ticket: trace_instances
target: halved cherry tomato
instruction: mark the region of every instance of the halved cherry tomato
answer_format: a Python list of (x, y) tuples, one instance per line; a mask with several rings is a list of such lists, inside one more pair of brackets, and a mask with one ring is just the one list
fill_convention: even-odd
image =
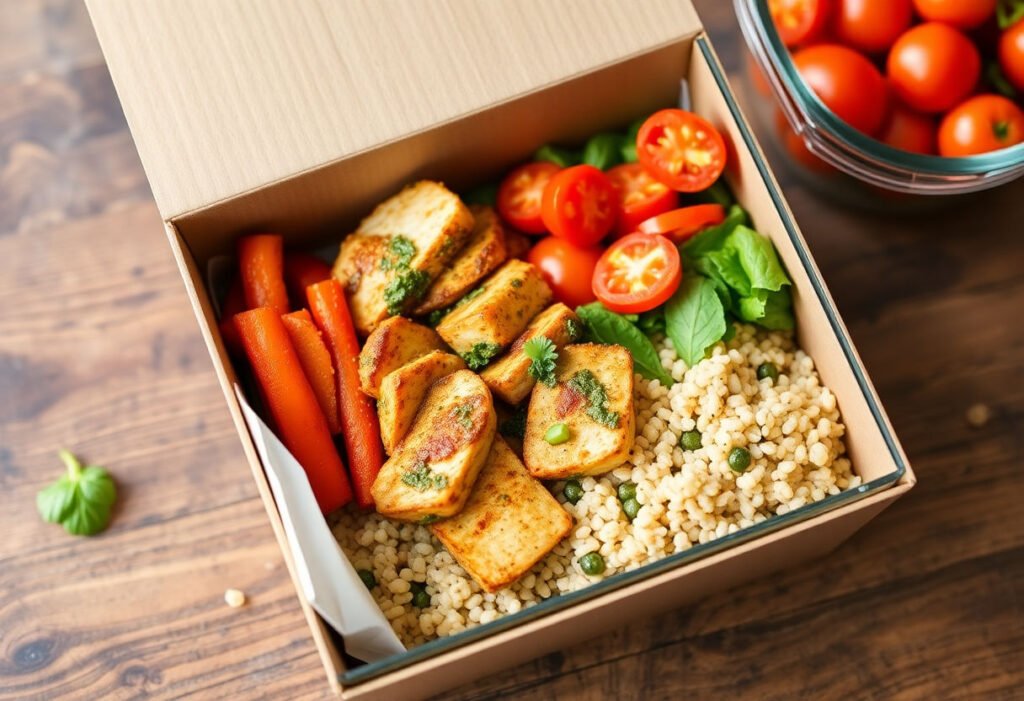
[(653, 178), (639, 163), (627, 163), (612, 168), (606, 173), (617, 193), (618, 199), (618, 209), (616, 233), (619, 237), (633, 232), (641, 222), (678, 206), (678, 194)]
[(911, 0), (839, 0), (834, 25), (837, 38), (846, 45), (870, 53), (884, 52), (910, 26), (913, 14)]
[(603, 252), (599, 247), (580, 248), (559, 237), (549, 236), (538, 241), (529, 251), (527, 260), (537, 268), (553, 291), (556, 300), (572, 308), (595, 301), (595, 297), (592, 288), (592, 280), (595, 267)]
[(538, 161), (521, 166), (513, 170), (500, 184), (496, 198), (496, 207), (502, 219), (515, 228), (527, 233), (540, 234), (545, 232), (545, 226), (542, 217), (542, 198), (544, 190), (551, 177), (561, 170), (556, 164), (545, 161)]
[(654, 178), (673, 189), (684, 192), (696, 192), (707, 188), (716, 181), (724, 169), (727, 156), (724, 140), (716, 128), (706, 120), (690, 112), (678, 109), (664, 109), (653, 114), (642, 124), (637, 137), (637, 153), (639, 161)]
[(1024, 141), (1024, 111), (1012, 101), (1000, 95), (986, 94), (972, 97), (949, 112), (940, 123), (938, 138), (940, 155), (949, 157), (966, 156), (993, 151), (1009, 147)]
[(925, 21), (937, 21), (954, 26), (961, 29), (972, 29), (981, 25), (995, 12), (997, 0), (913, 0), (914, 7)]
[(607, 235), (615, 223), (616, 209), (616, 192), (610, 180), (601, 170), (589, 165), (577, 165), (560, 171), (551, 177), (544, 189), (541, 208), (543, 223), (551, 233), (581, 247), (594, 245)]
[(700, 204), (676, 209), (653, 217), (639, 224), (639, 232), (646, 234), (660, 234), (677, 244), (687, 239), (707, 227), (718, 224), (724, 221), (726, 216), (725, 208), (719, 204)]
[(675, 245), (663, 236), (637, 233), (628, 235), (616, 241), (607, 249), (598, 262), (593, 278), (593, 291), (600, 302), (610, 310), (621, 313), (638, 313), (650, 310), (668, 300), (679, 286), (682, 276), (682, 271), (679, 254)]
[(822, 33), (826, 26), (829, 12), (825, 0), (768, 0), (768, 7), (774, 24), (784, 44), (790, 47), (812, 40)]
[[(887, 58), (887, 74), (894, 93), (906, 104), (917, 111), (931, 113), (943, 112), (962, 102), (972, 91), (979, 78), (981, 67), (979, 51), (968, 37), (953, 27), (937, 22), (927, 22), (916, 26), (902, 34), (893, 45)], [(864, 96), (857, 94), (857, 99), (864, 100)]]

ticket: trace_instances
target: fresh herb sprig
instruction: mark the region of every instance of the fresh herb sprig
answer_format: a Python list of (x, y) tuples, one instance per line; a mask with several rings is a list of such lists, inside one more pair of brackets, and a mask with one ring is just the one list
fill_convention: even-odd
[(555, 344), (548, 337), (539, 336), (527, 341), (523, 347), (524, 354), (532, 361), (527, 371), (529, 375), (546, 386), (553, 388), (556, 384), (555, 370), (558, 354)]
[(37, 494), (37, 508), (44, 521), (51, 523), (60, 523), (69, 534), (92, 536), (103, 530), (109, 522), (111, 510), (116, 498), (116, 488), (113, 480), (104, 468), (92, 465), (83, 467), (77, 457), (68, 450), (61, 450), (58, 455), (68, 470), (58, 480)]

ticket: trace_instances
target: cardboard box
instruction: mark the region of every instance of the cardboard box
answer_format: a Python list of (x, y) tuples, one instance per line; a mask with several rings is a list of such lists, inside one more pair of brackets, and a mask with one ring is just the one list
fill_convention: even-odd
[(681, 79), (687, 80), (694, 109), (722, 129), (731, 147), (728, 180), (759, 231), (771, 237), (793, 279), (799, 343), (814, 358), (823, 381), (836, 393), (848, 430), (848, 451), (864, 486), (599, 584), (388, 660), (346, 669), (334, 636), (299, 594), (332, 687), (346, 699), (421, 698), (668, 608), (823, 553), (835, 547), (911, 487), (915, 480), (831, 298), (735, 100), (692, 6), (683, 0), (622, 3), (617, 0), (497, 3), (468, 0), (345, 2), (250, 0), (89, 0), (90, 12), (166, 227), (167, 234), (261, 495), (293, 577), (294, 563), (271, 492), (232, 389), (235, 377), (219, 336), (203, 273), (210, 257), (230, 252), (236, 236), (250, 230), (279, 230), (293, 247), (338, 242), (373, 205), (419, 176), (441, 179), (457, 190), (493, 178), (546, 142), (571, 143), (677, 101)]

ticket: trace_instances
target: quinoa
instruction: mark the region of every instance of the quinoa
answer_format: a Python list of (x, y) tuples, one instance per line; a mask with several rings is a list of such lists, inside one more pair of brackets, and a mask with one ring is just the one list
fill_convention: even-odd
[[(845, 454), (844, 428), (834, 394), (821, 384), (811, 358), (796, 347), (791, 333), (767, 331), (739, 324), (733, 340), (715, 345), (710, 357), (688, 369), (666, 338), (656, 342), (662, 364), (676, 383), (670, 388), (636, 374), (635, 387), (637, 436), (628, 461), (604, 475), (579, 478), (584, 495), (574, 506), (562, 495), (564, 481), (549, 484), (561, 504), (575, 519), (574, 530), (518, 582), (493, 594), (485, 593), (424, 526), (391, 521), (378, 514), (344, 510), (333, 526), (335, 535), (354, 568), (372, 570), (377, 582), (371, 593), (407, 648), (459, 632), (615, 574), (628, 571), (860, 485)], [(630, 523), (616, 494), (619, 483), (633, 481), (640, 510)], [(601, 576), (587, 576), (578, 565), (580, 556), (599, 551), (607, 566)], [(750, 465), (739, 474), (729, 467), (728, 453), (739, 446), (750, 452)], [(702, 447), (691, 451), (678, 446), (681, 433), (693, 430), (701, 431)], [(431, 604), (420, 609), (412, 604), (415, 582), (424, 585)], [(779, 370), (778, 379), (757, 379), (757, 367), (769, 361)]]

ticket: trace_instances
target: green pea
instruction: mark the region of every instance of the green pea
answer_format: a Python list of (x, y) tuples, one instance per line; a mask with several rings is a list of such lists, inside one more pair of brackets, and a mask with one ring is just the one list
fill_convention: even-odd
[(563, 489), (563, 494), (568, 502), (575, 505), (581, 499), (584, 494), (584, 491), (580, 482), (575, 479), (569, 479), (566, 483)]
[(419, 589), (415, 591), (412, 601), (413, 605), (419, 608), (425, 608), (429, 606), (431, 602), (431, 596), (423, 589)]
[(742, 447), (736, 447), (731, 450), (728, 457), (728, 463), (730, 468), (736, 472), (744, 472), (749, 466), (751, 462), (751, 456), (748, 450)]
[(571, 436), (570, 430), (565, 423), (555, 423), (548, 428), (543, 439), (551, 445), (558, 445), (567, 442)]
[(617, 494), (620, 501), (624, 502), (631, 499), (635, 499), (636, 495), (636, 485), (632, 482), (624, 482), (617, 487)]
[(623, 511), (629, 520), (633, 521), (636, 517), (641, 507), (640, 503), (634, 498), (630, 498), (622, 502), (622, 507)]
[(696, 430), (689, 430), (683, 432), (680, 437), (679, 444), (685, 450), (693, 451), (702, 447), (702, 437), (700, 431)]
[(756, 373), (758, 380), (761, 380), (767, 378), (771, 378), (774, 384), (778, 381), (779, 375), (779, 371), (776, 365), (770, 362), (765, 362), (758, 366)]
[(365, 569), (359, 569), (357, 572), (358, 576), (367, 588), (372, 590), (377, 584), (376, 579), (372, 571)]
[(590, 576), (600, 576), (605, 570), (606, 566), (603, 557), (597, 552), (591, 552), (584, 555), (579, 558), (579, 563), (584, 573)]

